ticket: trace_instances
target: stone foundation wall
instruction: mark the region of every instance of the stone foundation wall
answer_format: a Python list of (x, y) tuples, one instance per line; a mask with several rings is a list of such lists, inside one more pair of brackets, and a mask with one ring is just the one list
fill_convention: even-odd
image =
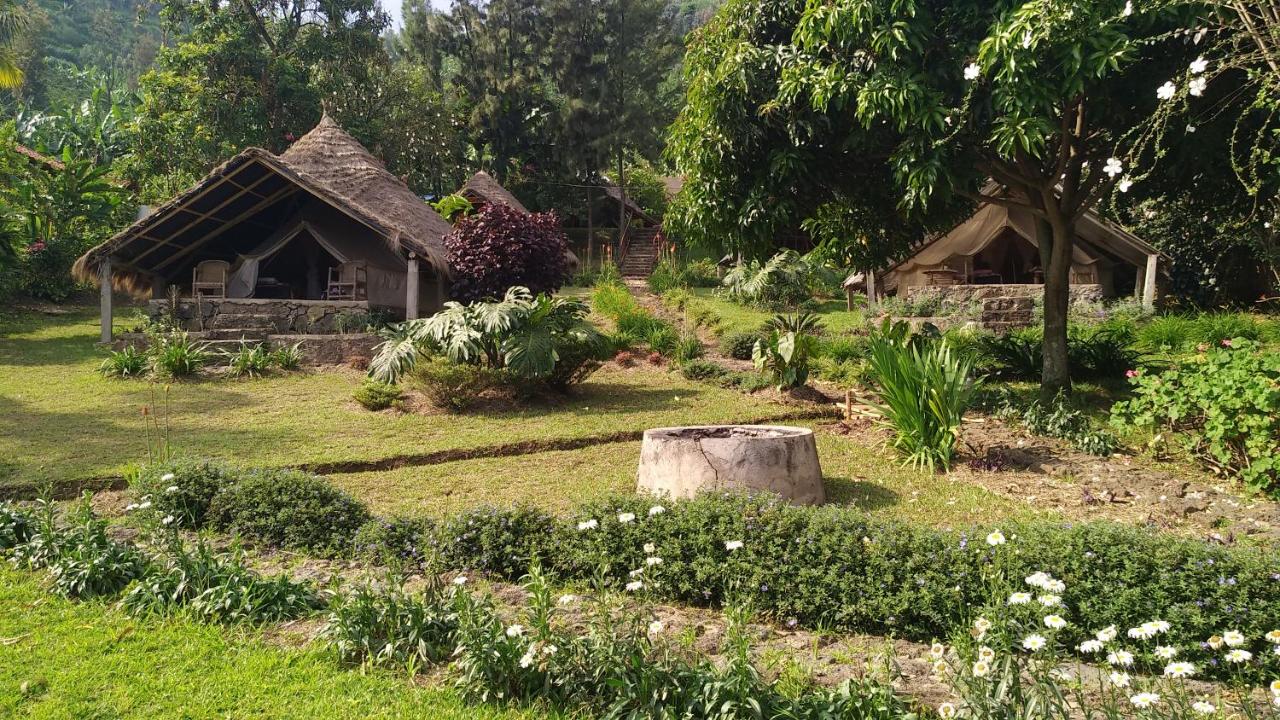
[[(907, 302), (917, 306), (925, 305), (936, 309), (938, 316), (904, 318), (916, 326), (929, 322), (944, 330), (953, 325), (974, 325), (996, 333), (1033, 325), (1035, 316), (1035, 301), (1043, 297), (1044, 285), (1004, 284), (984, 285), (928, 286), (907, 288)], [(1075, 305), (1088, 305), (1103, 301), (1102, 285), (1082, 284), (1070, 286), (1070, 304)]]
[[(1045, 287), (1041, 284), (980, 284), (976, 285), (935, 286), (918, 286), (907, 288), (907, 298), (913, 302), (920, 302), (935, 297), (944, 302), (962, 304), (972, 301), (1002, 298), (1027, 298), (1035, 300), (1043, 297)], [(1070, 286), (1070, 303), (1081, 304), (1099, 302), (1104, 299), (1102, 286), (1098, 284), (1079, 284)]]
[[(343, 364), (363, 369), (376, 353), (375, 348), (383, 340), (378, 335), (365, 333), (347, 334), (268, 334), (261, 342), (271, 349), (299, 344), (302, 351), (304, 365), (314, 366)], [(216, 353), (221, 351), (234, 352), (241, 346), (240, 340), (207, 337), (210, 333), (192, 332), (188, 336), (194, 341), (204, 343), (207, 349)], [(140, 333), (122, 333), (116, 336), (111, 346), (112, 350), (120, 350), (127, 346), (145, 349), (149, 343), (147, 335)], [(248, 338), (250, 344), (258, 341)]]
[[(191, 299), (182, 299), (176, 307), (176, 319), (182, 328), (192, 332), (219, 329), (260, 329), (275, 333), (318, 334), (333, 333), (363, 328), (371, 312), (381, 312), (364, 301), (308, 301), (273, 299), (202, 299), (199, 303)], [(171, 311), (171, 303), (166, 299), (156, 299), (148, 302), (148, 314), (154, 320), (166, 319)]]

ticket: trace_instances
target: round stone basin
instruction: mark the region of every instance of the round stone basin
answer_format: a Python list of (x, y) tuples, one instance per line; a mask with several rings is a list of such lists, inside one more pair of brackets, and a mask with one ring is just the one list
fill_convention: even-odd
[(769, 492), (799, 505), (818, 505), (826, 501), (813, 431), (805, 428), (782, 426), (725, 425), (658, 428), (644, 432), (638, 475), (638, 491), (676, 499), (690, 498), (704, 491)]

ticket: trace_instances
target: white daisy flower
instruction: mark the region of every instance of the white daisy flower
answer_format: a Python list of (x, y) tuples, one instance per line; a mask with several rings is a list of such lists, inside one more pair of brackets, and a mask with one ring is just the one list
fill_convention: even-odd
[(1043, 617), (1043, 622), (1046, 627), (1050, 629), (1061, 629), (1067, 625), (1067, 621), (1059, 615), (1054, 614)]
[(663, 631), (664, 627), (663, 622), (656, 620), (649, 623), (648, 630), (649, 635), (655, 635), (659, 634)]
[(651, 567), (660, 565), (663, 563), (663, 559), (660, 557), (650, 556), (652, 557), (647, 557), (645, 561), (646, 565)]
[(1115, 666), (1117, 665), (1127, 667), (1133, 665), (1134, 657), (1131, 652), (1124, 650), (1118, 650), (1110, 653), (1105, 657), (1108, 664)]
[(1113, 625), (1098, 631), (1095, 635), (1096, 639), (1102, 643), (1106, 643), (1114, 640), (1117, 635), (1117, 628)]
[(1048, 645), (1046, 639), (1041, 635), (1033, 633), (1025, 637), (1022, 642), (1022, 646), (1023, 648), (1034, 652), (1042, 649)]
[(1244, 649), (1237, 648), (1229, 651), (1224, 657), (1225, 661), (1235, 664), (1240, 664), (1245, 663), (1251, 660), (1253, 656), (1251, 652)]
[(1176, 85), (1171, 81), (1167, 81), (1157, 89), (1157, 97), (1161, 100), (1167, 100), (1171, 99), (1175, 96), (1177, 89)]
[(174, 473), (170, 472), (162, 475), (159, 480), (163, 483), (171, 482), (176, 477)]
[(644, 583), (640, 581), (631, 581), (626, 584), (625, 589), (630, 592), (634, 592), (643, 589)]
[(599, 524), (596, 519), (591, 519), (579, 522), (576, 528), (580, 531), (592, 530), (597, 528)]
[(994, 530), (986, 536), (986, 541), (989, 546), (998, 546), (1006, 543), (1006, 539), (1003, 533), (999, 530)]
[(652, 555), (656, 550), (656, 545), (651, 542), (643, 545), (643, 551), (648, 555)]
[(452, 583), (456, 586), (461, 586), (467, 584), (467, 576), (463, 575), (459, 575), (453, 579)]
[(557, 603), (561, 606), (567, 606), (572, 604), (578, 600), (577, 596), (570, 594), (562, 594), (558, 599)]
[(1113, 671), (1109, 673), (1108, 679), (1111, 684), (1117, 687), (1128, 687), (1130, 683), (1130, 677), (1126, 672)]
[(1191, 708), (1198, 714), (1203, 715), (1211, 715), (1217, 712), (1216, 706), (1212, 703), (1202, 700), (1192, 702)]
[(506, 628), (505, 633), (507, 637), (512, 638), (521, 637), (524, 633), (524, 627), (519, 624), (514, 624)]
[(634, 513), (625, 512), (618, 514), (617, 518), (620, 523), (626, 524), (634, 521), (636, 517)]
[(725, 549), (728, 551), (735, 551), (740, 549), (745, 546), (742, 540), (738, 540), (725, 541)]
[(1228, 647), (1238, 647), (1242, 645), (1247, 641), (1245, 637), (1240, 631), (1231, 630), (1223, 633), (1222, 640)]
[(1079, 644), (1078, 649), (1080, 653), (1090, 654), (1100, 652), (1104, 647), (1103, 642), (1096, 640), (1087, 640)]
[(938, 716), (944, 720), (949, 720), (956, 717), (956, 707), (951, 703), (945, 702), (938, 706)]
[(1010, 595), (1007, 602), (1008, 605), (1020, 605), (1029, 603), (1032, 599), (1030, 593), (1020, 592), (1015, 592)]
[(1170, 646), (1158, 646), (1154, 649), (1153, 653), (1157, 658), (1165, 660), (1170, 660), (1177, 656), (1178, 652), (1177, 648)]
[(971, 63), (964, 67), (963, 74), (964, 79), (969, 81), (976, 80), (979, 76), (981, 71), (979, 66), (975, 63)]
[(1037, 598), (1037, 602), (1043, 606), (1048, 607), (1053, 607), (1061, 605), (1062, 600), (1060, 596), (1049, 594), (1042, 594)]
[(1188, 678), (1194, 675), (1196, 671), (1195, 665), (1189, 662), (1182, 661), (1169, 663), (1164, 669), (1164, 676), (1179, 679)]
[(990, 671), (990, 666), (988, 662), (983, 660), (978, 660), (974, 662), (971, 670), (974, 677), (984, 677), (988, 675)]
[(1159, 694), (1151, 692), (1141, 692), (1130, 697), (1131, 704), (1138, 708), (1147, 708), (1158, 704), (1160, 698)]
[(994, 660), (995, 656), (994, 650), (992, 648), (985, 646), (981, 646), (978, 651), (978, 658), (983, 661), (990, 663)]
[(656, 505), (651, 507), (648, 511), (648, 515), (652, 517), (653, 516), (660, 515), (666, 511), (665, 507), (660, 505)]

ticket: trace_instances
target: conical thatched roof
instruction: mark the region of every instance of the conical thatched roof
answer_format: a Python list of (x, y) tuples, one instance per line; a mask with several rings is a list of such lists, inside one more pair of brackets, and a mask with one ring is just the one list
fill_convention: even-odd
[(514, 196), (485, 171), (479, 170), (462, 186), (458, 193), (474, 201), (478, 198), (481, 202), (491, 204), (503, 204), (522, 212), (528, 212), (527, 208)]
[(294, 188), (314, 196), (376, 232), (393, 250), (415, 252), (442, 274), (450, 274), (443, 237), (452, 229), (448, 222), (389, 171), (355, 139), (325, 115), (317, 126), (279, 156), (259, 148), (248, 148), (215, 169), (201, 181), (107, 241), (89, 250), (76, 263), (72, 271), (82, 280), (96, 282), (102, 258), (113, 257), (113, 284), (124, 291), (145, 292), (150, 288), (150, 273), (155, 273), (172, 261), (165, 258), (186, 253), (246, 218), (240, 211), (250, 206), (266, 208), (275, 199), (285, 198)]

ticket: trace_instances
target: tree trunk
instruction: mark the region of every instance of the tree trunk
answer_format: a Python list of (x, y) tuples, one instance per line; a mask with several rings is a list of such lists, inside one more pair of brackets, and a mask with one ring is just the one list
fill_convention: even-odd
[(1058, 394), (1072, 391), (1067, 349), (1067, 318), (1069, 303), (1069, 287), (1075, 224), (1059, 217), (1037, 220), (1037, 238), (1040, 245), (1042, 259), (1047, 261), (1045, 265), (1043, 351), (1041, 398), (1047, 402)]

